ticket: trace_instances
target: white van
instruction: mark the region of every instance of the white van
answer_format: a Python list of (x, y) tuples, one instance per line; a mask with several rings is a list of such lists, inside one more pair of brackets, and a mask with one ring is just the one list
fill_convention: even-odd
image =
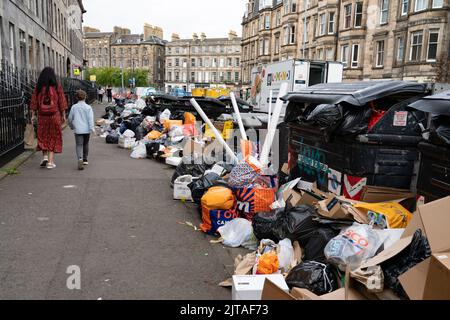
[(299, 60), (293, 59), (259, 66), (252, 69), (252, 85), (250, 97), (250, 103), (255, 106), (255, 112), (269, 112), (270, 91), (274, 92), (273, 93), (272, 103), (274, 107), (282, 83), (288, 82), (288, 92), (293, 92), (310, 86), (322, 83), (329, 83), (342, 82), (343, 76), (343, 64), (339, 62), (311, 61), (306, 60)]

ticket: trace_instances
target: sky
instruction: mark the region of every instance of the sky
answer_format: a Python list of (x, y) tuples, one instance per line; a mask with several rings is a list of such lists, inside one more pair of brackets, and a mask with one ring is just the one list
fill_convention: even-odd
[(164, 39), (170, 40), (172, 33), (177, 33), (182, 38), (191, 38), (193, 33), (200, 35), (204, 31), (207, 37), (227, 37), (230, 30), (235, 30), (240, 37), (242, 33), (241, 24), (245, 9), (246, 0), (127, 0), (82, 0), (86, 11), (83, 26), (93, 27), (105, 32), (111, 32), (114, 26), (119, 26), (129, 28), (131, 32), (141, 34), (145, 23), (162, 27), (164, 31)]

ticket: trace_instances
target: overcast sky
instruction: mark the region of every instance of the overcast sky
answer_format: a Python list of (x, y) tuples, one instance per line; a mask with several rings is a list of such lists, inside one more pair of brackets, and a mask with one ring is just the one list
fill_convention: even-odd
[(84, 16), (84, 26), (94, 27), (106, 32), (111, 31), (114, 25), (130, 28), (132, 33), (143, 33), (143, 24), (148, 23), (162, 27), (164, 31), (164, 38), (169, 41), (172, 33), (177, 33), (183, 38), (190, 38), (194, 32), (198, 33), (205, 32), (208, 37), (227, 37), (229, 30), (235, 30), (240, 37), (242, 35), (241, 24), (247, 0), (193, 0), (189, 1), (183, 0), (83, 0), (84, 5), (87, 12)]

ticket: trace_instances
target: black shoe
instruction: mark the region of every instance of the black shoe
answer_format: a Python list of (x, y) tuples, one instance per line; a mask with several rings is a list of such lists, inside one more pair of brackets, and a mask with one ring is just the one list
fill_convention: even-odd
[(47, 166), (49, 162), (49, 161), (45, 159), (43, 160), (42, 161), (40, 165), (40, 167), (44, 168), (47, 167)]

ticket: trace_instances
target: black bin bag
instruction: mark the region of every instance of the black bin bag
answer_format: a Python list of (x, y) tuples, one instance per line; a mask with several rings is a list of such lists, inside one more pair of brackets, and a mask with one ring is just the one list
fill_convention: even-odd
[(220, 181), (220, 176), (217, 174), (212, 172), (202, 176), (202, 177), (194, 181), (190, 184), (187, 186), (190, 188), (192, 196), (193, 199), (196, 204), (201, 204), (201, 200), (204, 195), (211, 187), (215, 186), (215, 184), (219, 179)]
[(305, 247), (311, 235), (319, 228), (319, 224), (313, 219), (316, 215), (316, 211), (313, 207), (306, 205), (296, 207), (292, 208), (285, 214), (280, 223), (277, 224), (274, 229), (274, 235), (280, 240), (289, 239), (293, 242), (298, 241), (302, 247)]
[(319, 296), (330, 293), (338, 289), (338, 283), (330, 265), (314, 261), (305, 261), (294, 268), (290, 271), (286, 279), (287, 284), (290, 289), (295, 288), (307, 289), (308, 290)]
[(206, 170), (210, 169), (210, 166), (207, 165), (202, 162), (199, 162), (202, 164), (196, 164), (196, 163), (195, 159), (191, 156), (187, 156), (183, 157), (182, 162), (176, 169), (172, 177), (171, 182), (171, 186), (173, 187), (175, 181), (178, 177), (186, 175), (190, 175), (195, 178), (200, 177), (203, 175)]
[(310, 236), (307, 242), (303, 248), (305, 255), (304, 260), (312, 261), (325, 262), (326, 260), (325, 254), (324, 252), (325, 248), (329, 242), (339, 234), (339, 232), (331, 228), (325, 227), (320, 227), (313, 232)]
[(282, 223), (285, 214), (283, 209), (275, 211), (258, 213), (253, 219), (252, 223), (254, 234), (257, 239), (261, 240), (265, 239), (269, 239), (275, 242), (281, 241), (274, 232), (278, 225)]
[(119, 135), (115, 134), (109, 134), (106, 138), (106, 143), (109, 144), (118, 144), (119, 142)]
[(363, 108), (359, 107), (344, 107), (344, 113), (342, 121), (336, 129), (334, 133), (338, 135), (346, 136), (347, 135), (356, 135), (367, 132), (369, 124), (370, 119), (372, 115), (372, 110), (368, 107)]
[(330, 128), (334, 126), (339, 123), (342, 119), (342, 108), (338, 105), (331, 105), (323, 104), (317, 106), (307, 117), (307, 121), (315, 124), (321, 127)]
[(404, 290), (399, 280), (399, 277), (415, 266), (429, 258), (433, 254), (427, 238), (423, 235), (421, 230), (417, 230), (410, 245), (399, 254), (381, 264), (385, 279), (385, 286), (392, 289), (400, 298), (408, 299), (407, 295)]

